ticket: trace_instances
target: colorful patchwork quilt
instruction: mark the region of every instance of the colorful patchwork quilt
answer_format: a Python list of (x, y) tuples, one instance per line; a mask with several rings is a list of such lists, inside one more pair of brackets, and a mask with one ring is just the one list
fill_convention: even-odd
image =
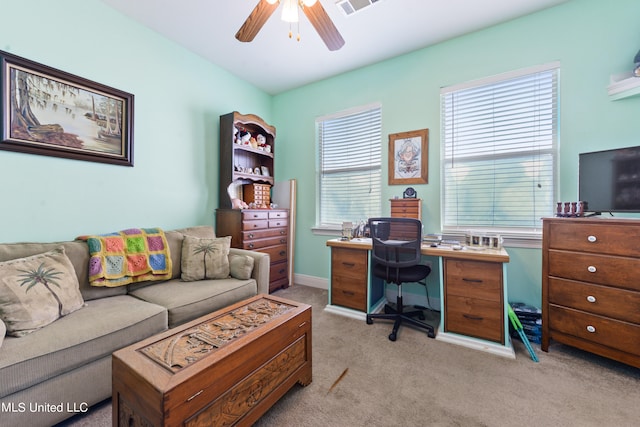
[(164, 232), (158, 228), (134, 228), (108, 234), (89, 236), (82, 236), (77, 238), (87, 242), (90, 254), (89, 269), (89, 281), (92, 286), (114, 287), (139, 282), (151, 280), (167, 280), (171, 278), (172, 266), (168, 244)]

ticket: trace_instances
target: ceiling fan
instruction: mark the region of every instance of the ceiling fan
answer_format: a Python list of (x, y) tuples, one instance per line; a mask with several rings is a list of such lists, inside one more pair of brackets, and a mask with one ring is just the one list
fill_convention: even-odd
[[(342, 37), (319, 1), (315, 0), (281, 0), (284, 4), (283, 19), (290, 22), (297, 22), (297, 8), (300, 7), (329, 50), (334, 51), (339, 49), (346, 43)], [(235, 36), (241, 42), (251, 42), (272, 14), (279, 6), (280, 0), (260, 0), (254, 9), (238, 31)], [(289, 14), (296, 14), (294, 17)]]

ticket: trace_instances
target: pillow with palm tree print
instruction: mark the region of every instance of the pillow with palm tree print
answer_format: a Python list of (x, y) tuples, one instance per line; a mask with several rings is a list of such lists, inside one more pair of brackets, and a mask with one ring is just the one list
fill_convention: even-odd
[(223, 279), (228, 277), (230, 273), (228, 256), (231, 242), (231, 236), (216, 238), (201, 238), (185, 235), (183, 240), (181, 264), (181, 279), (184, 281), (194, 281), (208, 279)]
[(0, 318), (5, 323), (8, 335), (19, 337), (29, 334), (82, 307), (84, 303), (82, 296), (79, 290), (79, 283), (73, 265), (66, 255), (63, 246), (51, 251), (23, 258), (0, 262)]

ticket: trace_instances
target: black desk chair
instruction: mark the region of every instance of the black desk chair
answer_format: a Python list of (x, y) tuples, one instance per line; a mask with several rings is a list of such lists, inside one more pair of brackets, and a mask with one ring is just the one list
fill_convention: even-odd
[(426, 329), (429, 337), (435, 338), (434, 327), (426, 323), (415, 319), (416, 316), (424, 321), (424, 314), (419, 310), (408, 312), (403, 312), (402, 283), (418, 282), (426, 286), (424, 281), (431, 271), (430, 267), (420, 264), (421, 258), (421, 252), (422, 228), (421, 221), (411, 218), (369, 218), (369, 227), (373, 245), (371, 254), (373, 267), (373, 275), (382, 279), (387, 283), (395, 283), (398, 287), (396, 309), (386, 303), (384, 313), (366, 314), (366, 324), (372, 324), (374, 319), (385, 319), (394, 320), (393, 328), (388, 340), (395, 341), (397, 336), (397, 332), (401, 324), (405, 323), (419, 328)]

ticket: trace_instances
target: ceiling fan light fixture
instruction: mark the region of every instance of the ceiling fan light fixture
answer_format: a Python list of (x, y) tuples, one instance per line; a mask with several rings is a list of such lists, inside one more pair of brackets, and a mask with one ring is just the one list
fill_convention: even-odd
[(286, 22), (299, 22), (298, 13), (298, 4), (297, 0), (284, 0), (282, 15), (282, 20)]
[(272, 4), (274, 4), (280, 0), (267, 0), (267, 3)]
[(316, 0), (303, 0), (303, 4), (307, 7), (311, 7), (312, 6), (318, 1)]

